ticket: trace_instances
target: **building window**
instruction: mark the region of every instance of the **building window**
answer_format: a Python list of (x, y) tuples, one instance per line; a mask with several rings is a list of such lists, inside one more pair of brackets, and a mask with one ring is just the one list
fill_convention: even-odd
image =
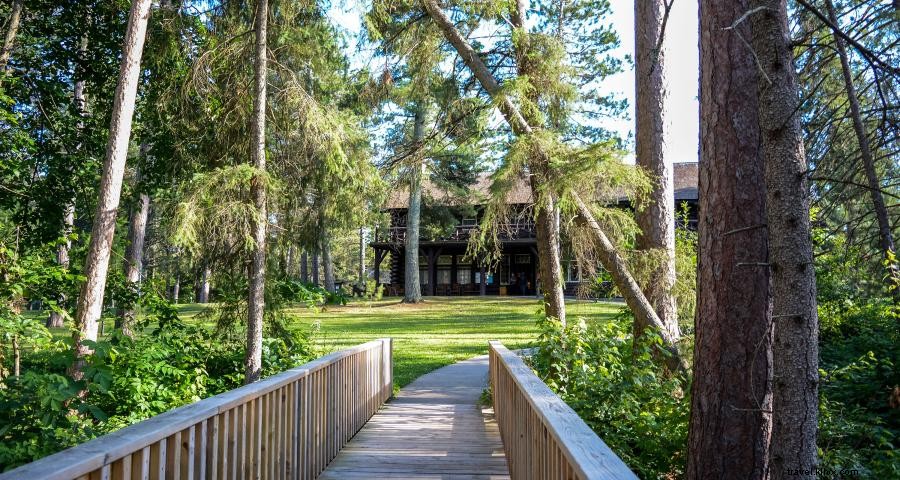
[(437, 265), (451, 265), (452, 263), (452, 256), (450, 255), (440, 255), (437, 260)]
[(451, 269), (441, 269), (437, 271), (437, 284), (442, 285), (447, 285), (451, 283)]
[(458, 284), (463, 285), (467, 285), (470, 283), (471, 273), (471, 269), (467, 267), (457, 269), (457, 278)]
[(429, 278), (428, 271), (425, 269), (421, 269), (419, 272), (419, 283), (427, 285), (429, 282)]
[(473, 218), (463, 218), (462, 223), (463, 226), (476, 226), (477, 224), (477, 219)]
[(519, 254), (515, 255), (515, 263), (518, 264), (530, 264), (531, 262), (531, 256), (527, 254)]

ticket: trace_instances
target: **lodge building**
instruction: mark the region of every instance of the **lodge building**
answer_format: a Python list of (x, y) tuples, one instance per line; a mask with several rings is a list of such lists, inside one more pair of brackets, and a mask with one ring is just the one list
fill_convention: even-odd
[[(540, 259), (538, 254), (535, 225), (528, 214), (513, 216), (520, 219), (501, 227), (501, 255), (499, 263), (489, 270), (484, 265), (465, 257), (470, 237), (478, 227), (489, 192), (490, 178), (486, 175), (479, 178), (464, 200), (425, 182), (422, 196), (427, 196), (431, 203), (450, 206), (472, 203), (470, 218), (457, 218), (456, 226), (437, 238), (427, 238), (424, 234), (420, 235), (419, 275), (422, 295), (535, 295), (538, 291), (538, 266)], [(390, 217), (390, 227), (376, 229), (371, 246), (374, 250), (374, 273), (387, 295), (403, 295), (405, 280), (405, 249), (408, 190), (398, 189), (387, 201), (384, 210)], [(698, 209), (698, 191), (697, 187), (698, 167), (697, 163), (675, 163), (674, 168), (674, 194), (677, 212), (686, 207), (688, 224), (679, 227), (696, 228)], [(531, 189), (524, 180), (506, 196), (512, 212), (526, 212), (532, 203)], [(576, 263), (566, 257), (564, 246), (563, 263), (567, 294), (574, 294), (582, 281)], [(626, 199), (618, 203), (624, 208), (630, 207)]]

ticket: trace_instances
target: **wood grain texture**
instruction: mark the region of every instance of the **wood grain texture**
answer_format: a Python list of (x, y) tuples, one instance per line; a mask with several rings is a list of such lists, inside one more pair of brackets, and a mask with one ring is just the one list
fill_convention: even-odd
[[(377, 478), (430, 479), (510, 479), (499, 431), (490, 409), (484, 410), (478, 405), (478, 400), (487, 383), (487, 357), (479, 357), (439, 369), (418, 379), (400, 391), (397, 397), (374, 415), (343, 449), (318, 478), (323, 480)], [(383, 397), (384, 378), (376, 378), (361, 384), (376, 389), (371, 393)], [(383, 360), (379, 352), (374, 352), (376, 361)]]
[(100, 478), (113, 480), (160, 479), (190, 480), (211, 478), (244, 479), (314, 479), (392, 394), (392, 339), (380, 339), (330, 355), (255, 383), (168, 412), (0, 475), (0, 480), (28, 478), (51, 480), (91, 479)]
[(513, 478), (562, 479), (638, 479), (627, 466), (585, 423), (567, 404), (549, 389), (519, 357), (498, 342), (490, 342), (490, 376), (495, 413), (504, 444), (510, 472)]

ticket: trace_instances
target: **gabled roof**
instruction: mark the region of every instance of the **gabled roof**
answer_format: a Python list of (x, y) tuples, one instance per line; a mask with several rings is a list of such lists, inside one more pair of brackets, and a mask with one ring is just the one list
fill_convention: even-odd
[[(427, 180), (423, 184), (423, 191), (426, 196), (443, 205), (477, 205), (485, 203), (490, 196), (491, 174), (486, 173), (479, 176), (467, 195), (463, 196), (456, 195)], [(686, 162), (673, 164), (674, 176), (673, 180), (674, 188), (674, 195), (676, 200), (698, 200), (698, 164), (694, 162)], [(519, 184), (508, 193), (507, 200), (509, 204), (527, 204), (532, 202), (532, 195), (530, 186), (525, 178), (519, 178)], [(404, 187), (393, 190), (385, 205), (384, 209), (404, 209), (408, 207), (408, 188)]]

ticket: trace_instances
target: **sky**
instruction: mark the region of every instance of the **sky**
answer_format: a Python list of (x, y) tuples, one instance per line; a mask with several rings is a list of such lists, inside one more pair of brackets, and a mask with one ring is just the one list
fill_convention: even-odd
[[(674, 0), (667, 27), (665, 48), (666, 54), (668, 93), (667, 103), (668, 115), (668, 127), (666, 151), (674, 162), (692, 162), (698, 160), (699, 119), (697, 98), (699, 69), (698, 40), (698, 0)], [(371, 52), (357, 46), (355, 36), (361, 29), (362, 2), (345, 0), (337, 1), (329, 13), (334, 22), (347, 31), (349, 40), (348, 53), (354, 66), (363, 66), (372, 58)], [(626, 118), (603, 122), (602, 126), (618, 132), (623, 138), (630, 138), (634, 128), (634, 73), (631, 65), (627, 65), (625, 71), (608, 78), (601, 87), (605, 93), (614, 93), (628, 100), (629, 107)], [(621, 46), (614, 53), (620, 57), (634, 54), (634, 0), (610, 0), (612, 13), (608, 19), (619, 34)], [(625, 160), (633, 163), (633, 151)]]

